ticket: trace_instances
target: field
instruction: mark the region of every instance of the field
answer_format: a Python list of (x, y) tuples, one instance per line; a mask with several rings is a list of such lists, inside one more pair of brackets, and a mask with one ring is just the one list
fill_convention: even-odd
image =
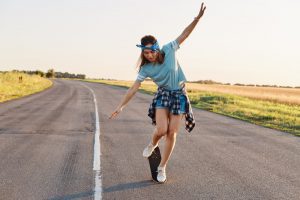
[[(24, 73), (10, 72), (5, 72), (7, 73), (0, 72), (0, 102), (2, 102), (21, 97), (35, 93), (42, 91), (47, 88), (52, 86), (52, 82), (49, 80), (45, 78), (43, 78), (37, 75), (29, 75)], [(22, 81), (18, 79), (21, 75), (22, 77)]]
[[(187, 87), (188, 95), (193, 106), (202, 109), (229, 116), (267, 127), (291, 133), (297, 136), (300, 136), (300, 89), (292, 88), (274, 88), (264, 87), (242, 86), (236, 86), (211, 84), (186, 83)], [(101, 80), (96, 80), (88, 79), (84, 81), (104, 83), (103, 84), (115, 85), (129, 88), (133, 83), (133, 81), (123, 81)], [(144, 81), (141, 86), (140, 90), (147, 93), (152, 94), (156, 91), (156, 85), (151, 81)]]

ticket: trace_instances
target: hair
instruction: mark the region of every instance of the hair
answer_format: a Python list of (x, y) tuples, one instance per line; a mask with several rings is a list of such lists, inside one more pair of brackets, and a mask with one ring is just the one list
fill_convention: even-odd
[[(150, 44), (152, 45), (156, 43), (157, 41), (157, 40), (154, 36), (150, 35), (147, 35), (141, 38), (141, 43), (142, 45), (146, 45)], [(148, 63), (151, 63), (144, 57), (143, 52), (142, 50), (141, 53), (137, 63), (137, 66), (138, 72), (141, 70), (142, 66)], [(157, 53), (158, 53), (156, 63), (155, 61), (155, 65), (157, 63), (162, 64), (164, 61), (164, 56), (165, 56), (164, 52), (163, 52), (159, 50)]]

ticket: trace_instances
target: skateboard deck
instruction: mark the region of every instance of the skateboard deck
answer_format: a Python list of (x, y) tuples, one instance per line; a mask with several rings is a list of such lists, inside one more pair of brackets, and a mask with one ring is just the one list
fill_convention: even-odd
[(152, 178), (154, 181), (158, 182), (157, 179), (157, 168), (159, 165), (161, 161), (161, 156), (159, 147), (157, 146), (154, 150), (152, 154), (148, 158), (151, 172)]

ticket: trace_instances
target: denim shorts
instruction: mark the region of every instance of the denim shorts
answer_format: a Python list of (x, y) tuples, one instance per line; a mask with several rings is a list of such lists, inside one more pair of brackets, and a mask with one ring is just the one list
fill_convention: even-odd
[[(183, 94), (182, 93), (179, 97), (180, 103), (180, 114), (182, 114), (186, 113), (186, 108), (187, 100), (185, 95)], [(163, 105), (162, 102), (161, 96), (157, 99), (155, 107), (156, 109), (159, 108), (157, 109), (161, 108), (165, 108), (169, 109), (168, 106)]]

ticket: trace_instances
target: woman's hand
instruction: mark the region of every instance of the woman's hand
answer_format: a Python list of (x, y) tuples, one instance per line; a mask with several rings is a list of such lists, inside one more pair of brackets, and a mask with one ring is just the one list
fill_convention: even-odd
[(142, 83), (138, 81), (134, 81), (136, 82), (131, 86), (131, 88), (127, 90), (126, 94), (123, 98), (120, 104), (118, 105), (117, 109), (113, 112), (109, 118), (109, 119), (113, 119), (114, 118), (122, 111), (125, 106), (134, 95), (137, 91), (141, 84)]
[(202, 2), (200, 10), (198, 16), (195, 18), (201, 18), (203, 15), (205, 11), (206, 7), (206, 5), (205, 7), (203, 2)]
[(122, 108), (118, 107), (111, 115), (109, 118), (109, 119), (113, 119), (121, 112), (123, 108), (121, 107)]
[(190, 23), (184, 30), (179, 37), (176, 38), (177, 41), (180, 46), (183, 42), (190, 34), (193, 30), (196, 25), (199, 21), (200, 19), (203, 15), (206, 8), (206, 5), (205, 7), (203, 2), (201, 5), (201, 8), (198, 15), (194, 18), (193, 22)]

